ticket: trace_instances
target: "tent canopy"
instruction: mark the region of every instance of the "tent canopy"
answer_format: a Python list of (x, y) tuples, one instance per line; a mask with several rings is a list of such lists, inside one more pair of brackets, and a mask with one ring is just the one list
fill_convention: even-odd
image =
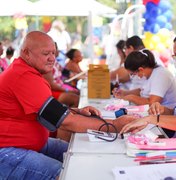
[(116, 10), (93, 0), (73, 0), (75, 1), (69, 0), (41, 0), (33, 3), (27, 0), (0, 0), (1, 6), (0, 16), (12, 16), (16, 14), (21, 14), (35, 16), (88, 16), (90, 12), (93, 14), (101, 15), (110, 14), (115, 14)]
[(31, 2), (27, 0), (0, 0), (1, 8), (0, 12), (0, 16), (13, 16), (17, 14), (28, 14), (32, 11), (33, 7), (34, 4)]
[(103, 15), (101, 16), (116, 14), (116, 10), (93, 0), (42, 0), (35, 2), (34, 3), (27, 0), (0, 0), (1, 6), (0, 16), (13, 16), (16, 14), (21, 14), (31, 16), (83, 16), (87, 16), (88, 18), (88, 33), (90, 37), (90, 43), (89, 41), (90, 51), (90, 58), (93, 59), (93, 49), (92, 28), (92, 15)]
[(48, 16), (88, 16), (90, 11), (91, 11), (91, 13), (99, 15), (108, 14), (112, 14), (116, 13), (116, 10), (106, 6), (94, 0), (73, 0), (75, 1), (69, 0), (40, 0), (40, 1), (33, 3), (33, 8), (31, 12), (28, 12), (28, 15)]

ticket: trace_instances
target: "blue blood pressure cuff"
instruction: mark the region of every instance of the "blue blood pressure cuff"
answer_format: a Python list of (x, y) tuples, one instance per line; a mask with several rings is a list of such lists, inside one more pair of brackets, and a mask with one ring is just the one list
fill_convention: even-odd
[(47, 100), (39, 111), (38, 113), (37, 120), (50, 131), (55, 131), (61, 124), (65, 118), (69, 113), (69, 109), (65, 106), (52, 97), (51, 97), (47, 99)]

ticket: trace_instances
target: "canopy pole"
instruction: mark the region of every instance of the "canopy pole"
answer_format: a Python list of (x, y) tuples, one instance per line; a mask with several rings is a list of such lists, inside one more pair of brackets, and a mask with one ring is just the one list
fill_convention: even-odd
[(35, 16), (35, 29), (38, 30), (39, 30), (39, 16)]
[(93, 63), (94, 56), (93, 41), (93, 32), (92, 17), (92, 13), (93, 12), (89, 11), (88, 18), (88, 30), (89, 42), (88, 46), (89, 50), (88, 52), (89, 52), (90, 63)]

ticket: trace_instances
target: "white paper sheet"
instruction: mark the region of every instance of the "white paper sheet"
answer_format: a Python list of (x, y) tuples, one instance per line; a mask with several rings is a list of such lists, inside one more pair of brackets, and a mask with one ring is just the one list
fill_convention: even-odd
[(176, 163), (169, 163), (167, 164), (161, 164), (147, 165), (128, 167), (116, 167), (113, 169), (113, 173), (115, 176), (115, 180), (163, 180), (167, 177), (171, 177), (174, 179), (176, 179)]
[(112, 111), (101, 110), (101, 114), (104, 119), (116, 119), (115, 115), (116, 114)]

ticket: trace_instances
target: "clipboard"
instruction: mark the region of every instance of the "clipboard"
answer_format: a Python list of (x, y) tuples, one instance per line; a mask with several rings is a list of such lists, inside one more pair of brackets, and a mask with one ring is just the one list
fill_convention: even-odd
[(87, 71), (82, 71), (84, 72), (81, 72), (70, 78), (64, 81), (66, 83), (68, 83), (74, 80), (83, 75), (87, 73)]

